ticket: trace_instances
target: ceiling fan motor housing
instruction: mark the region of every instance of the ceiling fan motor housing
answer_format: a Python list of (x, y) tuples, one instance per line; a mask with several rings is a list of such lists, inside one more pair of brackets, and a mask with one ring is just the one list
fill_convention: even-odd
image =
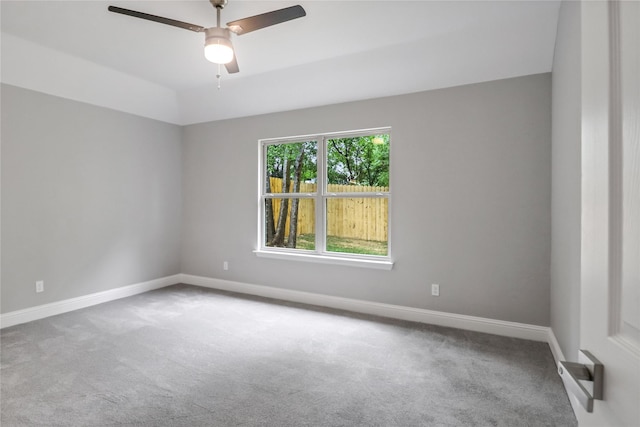
[(210, 0), (211, 4), (215, 7), (221, 9), (225, 7), (227, 5), (228, 1), (229, 0)]

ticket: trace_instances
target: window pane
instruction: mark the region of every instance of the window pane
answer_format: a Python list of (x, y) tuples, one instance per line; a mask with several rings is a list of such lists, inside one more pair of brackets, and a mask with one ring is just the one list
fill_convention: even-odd
[(307, 193), (317, 191), (315, 186), (317, 179), (317, 141), (307, 141), (294, 143), (272, 144), (266, 146), (266, 173), (267, 177), (265, 193)]
[(389, 150), (390, 142), (388, 134), (354, 137), (327, 139), (327, 192), (331, 193), (346, 192), (387, 192), (389, 188)]
[(265, 200), (265, 234), (264, 238), (265, 246), (276, 247), (284, 247), (311, 250), (315, 250), (315, 203), (314, 199), (304, 198), (274, 198)]
[(326, 226), (327, 230), (326, 251), (334, 252), (387, 256), (388, 252), (388, 230), (387, 226), (388, 210), (388, 201), (387, 197), (375, 198), (327, 198), (326, 213)]

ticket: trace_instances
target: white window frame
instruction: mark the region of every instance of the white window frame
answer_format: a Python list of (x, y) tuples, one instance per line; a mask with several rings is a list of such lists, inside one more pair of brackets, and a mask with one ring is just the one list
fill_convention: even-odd
[[(253, 251), (259, 257), (342, 265), (389, 270), (393, 268), (393, 260), (391, 256), (391, 164), (389, 172), (390, 178), (388, 191), (375, 193), (359, 192), (331, 193), (327, 192), (326, 150), (328, 140), (339, 138), (365, 136), (379, 134), (388, 134), (391, 142), (391, 126), (351, 131), (335, 132), (288, 137), (263, 139), (259, 140), (259, 160), (258, 223), (257, 248)], [(287, 198), (313, 199), (315, 203), (315, 231), (316, 241), (315, 250), (308, 250), (265, 246), (265, 199), (284, 198), (282, 193), (266, 193), (266, 149), (269, 145), (302, 142), (307, 141), (317, 141), (316, 165), (317, 169), (317, 191), (313, 193), (284, 193)], [(327, 200), (337, 198), (387, 198), (387, 256), (352, 254), (326, 251), (326, 204)]]

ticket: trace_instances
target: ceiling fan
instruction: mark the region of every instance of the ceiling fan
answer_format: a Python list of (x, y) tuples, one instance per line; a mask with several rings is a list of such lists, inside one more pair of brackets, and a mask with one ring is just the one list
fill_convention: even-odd
[(221, 11), (227, 4), (229, 0), (209, 0), (216, 9), (217, 15), (217, 27), (207, 28), (193, 24), (114, 6), (108, 6), (109, 11), (185, 29), (192, 31), (205, 33), (205, 57), (210, 61), (220, 65), (224, 65), (228, 73), (238, 73), (239, 69), (231, 40), (231, 33), (240, 35), (298, 18), (306, 16), (303, 6), (297, 5), (229, 22), (226, 29), (220, 26), (221, 18)]

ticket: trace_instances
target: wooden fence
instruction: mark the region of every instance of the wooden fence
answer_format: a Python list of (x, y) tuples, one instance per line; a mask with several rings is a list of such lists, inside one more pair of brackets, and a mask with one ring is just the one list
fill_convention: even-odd
[[(327, 200), (327, 235), (348, 238), (377, 241), (387, 241), (388, 229), (388, 199), (367, 197), (357, 198), (336, 198)], [(298, 235), (315, 233), (315, 199), (299, 198), (297, 231)], [(360, 192), (388, 192), (388, 187), (375, 187), (351, 185), (335, 185), (329, 184), (327, 190), (331, 193)], [(282, 178), (270, 178), (271, 193), (282, 193)], [(272, 198), (274, 220), (277, 224), (282, 199)], [(301, 183), (300, 193), (316, 193), (316, 184)], [(291, 202), (290, 198), (289, 203), (286, 227), (286, 235), (288, 235), (290, 222)]]

